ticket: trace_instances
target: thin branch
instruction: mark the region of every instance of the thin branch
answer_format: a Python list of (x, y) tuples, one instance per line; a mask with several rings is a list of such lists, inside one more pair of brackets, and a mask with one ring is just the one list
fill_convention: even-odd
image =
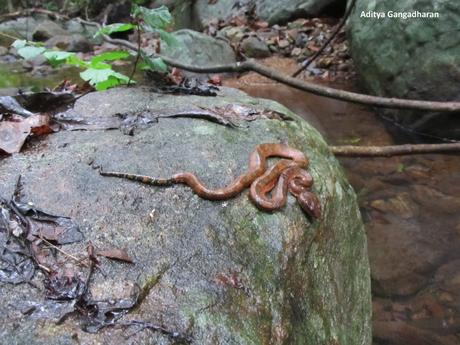
[(460, 152), (460, 141), (455, 143), (431, 144), (409, 144), (401, 145), (379, 146), (354, 146), (350, 145), (338, 146), (329, 146), (329, 148), (334, 155), (339, 156), (346, 156), (353, 157), (360, 156), (373, 157), (390, 156), (401, 155), (418, 154), (437, 153), (456, 152)]
[[(249, 60), (232, 64), (204, 67), (193, 65), (189, 65), (159, 54), (155, 54), (154, 57), (160, 57), (167, 65), (196, 73), (239, 73), (253, 71), (268, 78), (290, 86), (297, 89), (317, 95), (344, 101), (371, 106), (395, 109), (405, 109), (429, 111), (444, 112), (460, 112), (460, 102), (449, 102), (427, 101), (390, 98), (368, 95), (347, 91), (325, 86), (315, 84), (311, 82), (301, 80), (284, 75), (275, 70), (260, 64), (253, 60)], [(123, 46), (136, 52), (137, 46), (128, 41), (119, 39), (113, 39), (106, 35), (102, 35), (104, 40), (110, 43)], [(99, 23), (85, 21), (80, 19), (80, 23), (100, 27)]]
[(0, 16), (0, 21), (7, 20), (5, 19), (10, 19), (23, 16), (26, 15), (30, 15), (33, 13), (45, 14), (46, 15), (53, 16), (57, 19), (67, 20), (71, 20), (69, 16), (58, 13), (44, 9), (40, 8), (28, 8), (30, 9), (25, 9), (20, 11), (12, 12), (1, 15)]
[(81, 264), (86, 267), (88, 267), (88, 265), (87, 264), (83, 262), (86, 258), (80, 259), (71, 254), (66, 252), (53, 244), (41, 236), (40, 235), (40, 239), (49, 246), (58, 251), (65, 256), (70, 258), (75, 261), (79, 264)]
[(312, 63), (317, 57), (321, 55), (328, 45), (333, 41), (340, 31), (345, 24), (352, 11), (353, 7), (355, 6), (356, 0), (352, 0), (340, 22), (338, 24), (335, 30), (322, 46), (314, 55), (307, 59), (303, 61), (301, 67), (292, 74), (292, 77), (296, 77)]
[(137, 50), (135, 62), (130, 76), (127, 84), (129, 86), (134, 76), (140, 58), (141, 50), (141, 29), (139, 23), (136, 23), (137, 31), (137, 41), (138, 45), (137, 46)]

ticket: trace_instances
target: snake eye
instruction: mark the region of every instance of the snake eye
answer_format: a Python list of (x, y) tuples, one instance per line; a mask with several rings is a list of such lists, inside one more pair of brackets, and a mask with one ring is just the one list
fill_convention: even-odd
[(314, 218), (319, 219), (321, 216), (321, 205), (319, 200), (317, 196), (313, 193), (308, 191), (305, 191), (298, 195), (297, 199), (302, 209), (309, 215)]

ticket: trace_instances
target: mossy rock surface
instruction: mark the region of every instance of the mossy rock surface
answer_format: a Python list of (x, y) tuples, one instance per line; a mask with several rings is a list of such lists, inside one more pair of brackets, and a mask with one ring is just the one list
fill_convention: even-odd
[[(291, 121), (260, 119), (231, 128), (202, 119), (164, 118), (129, 137), (118, 130), (58, 132), (31, 143), (22, 153), (2, 160), (0, 167), (0, 195), (7, 197), (12, 193), (18, 174), (23, 176), (23, 199), (50, 213), (69, 216), (79, 223), (86, 239), (99, 248), (110, 247), (125, 248), (135, 261), (134, 265), (102, 261), (103, 274), (97, 270), (91, 284), (91, 294), (98, 299), (120, 298), (136, 283), (142, 288), (144, 300), (123, 318), (148, 321), (191, 336), (193, 344), (310, 344), (370, 345), (371, 341), (371, 320), (370, 279), (365, 233), (353, 190), (346, 180), (340, 166), (317, 131), (283, 106), (271, 101), (251, 98), (239, 91), (225, 88), (217, 97), (158, 95), (143, 89), (120, 88), (86, 95), (77, 101), (74, 111), (92, 118), (113, 118), (114, 114), (140, 111), (157, 113), (196, 105), (207, 108), (232, 104), (248, 105), (258, 109), (272, 109), (292, 117)], [(247, 192), (227, 201), (207, 201), (196, 196), (188, 187), (180, 185), (164, 188), (149, 186), (126, 180), (101, 176), (90, 165), (102, 165), (105, 169), (167, 177), (179, 171), (193, 171), (210, 186), (223, 186), (245, 171), (249, 154), (256, 145), (265, 142), (284, 142), (306, 153), (310, 160), (309, 170), (315, 179), (313, 190), (320, 198), (323, 211), (322, 219), (312, 221), (301, 210), (295, 199), (290, 196), (285, 208), (275, 213), (260, 212), (248, 199)], [(145, 330), (106, 328), (95, 334), (83, 333), (75, 316), (58, 325), (46, 318), (20, 313), (25, 302), (43, 303), (43, 293), (26, 284), (15, 286), (3, 285), (0, 301), (2, 343), (11, 344), (123, 344), (173, 344), (171, 340), (162, 334)], [(70, 254), (84, 249), (86, 243), (64, 246)], [(240, 288), (225, 283), (224, 276), (238, 276)], [(33, 279), (40, 285), (41, 277)]]
[(173, 32), (173, 35), (179, 43), (177, 45), (169, 46), (163, 43), (161, 44), (162, 52), (165, 55), (184, 63), (200, 66), (210, 66), (224, 64), (236, 63), (236, 57), (234, 52), (230, 45), (224, 40), (214, 38), (202, 33), (192, 30), (184, 29)]
[[(348, 31), (353, 60), (363, 85), (368, 92), (379, 96), (437, 101), (460, 101), (460, 36), (457, 31), (460, 20), (460, 2), (437, 0), (399, 0), (377, 1), (357, 0), (354, 10), (349, 20)], [(391, 117), (403, 125), (419, 131), (444, 137), (460, 138), (460, 122), (458, 114), (436, 113), (430, 112), (389, 110), (381, 113)], [(395, 18), (394, 13), (415, 13), (439, 13), (439, 18)], [(384, 18), (368, 17), (374, 13), (383, 13)]]

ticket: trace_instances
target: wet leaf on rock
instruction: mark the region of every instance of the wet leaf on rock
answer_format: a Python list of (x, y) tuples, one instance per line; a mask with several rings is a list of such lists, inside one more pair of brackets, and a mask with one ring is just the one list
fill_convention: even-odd
[(22, 215), (28, 219), (29, 227), (29, 234), (39, 238), (42, 237), (48, 240), (56, 242), (58, 244), (69, 244), (83, 240), (83, 236), (79, 229), (78, 225), (71, 219), (67, 217), (51, 215), (33, 207), (29, 204), (24, 203), (14, 202), (15, 205)]
[(56, 300), (73, 300), (83, 296), (86, 290), (86, 286), (85, 281), (74, 275), (70, 276), (61, 275), (57, 274), (53, 274), (45, 279), (44, 284), (45, 289), (46, 293), (46, 298)]
[(115, 248), (112, 248), (104, 250), (99, 250), (96, 252), (98, 256), (103, 256), (107, 258), (121, 261), (129, 263), (134, 263), (133, 259), (131, 258), (125, 250)]
[(30, 125), (26, 121), (19, 117), (15, 116), (10, 116), (7, 121), (5, 118), (0, 122), (0, 150), (7, 154), (19, 153), (25, 141), (30, 134), (31, 130)]
[(112, 325), (136, 305), (139, 295), (139, 289), (135, 289), (135, 291), (128, 297), (115, 300), (113, 299), (102, 301), (95, 301), (91, 300), (85, 301), (85, 310), (88, 311), (84, 326), (84, 330), (90, 333), (95, 333), (102, 328)]

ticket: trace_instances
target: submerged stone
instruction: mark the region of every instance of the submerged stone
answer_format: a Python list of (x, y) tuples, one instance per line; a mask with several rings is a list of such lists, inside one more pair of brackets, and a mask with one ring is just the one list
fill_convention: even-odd
[[(28, 149), (13, 157), (4, 158), (0, 167), (0, 196), (12, 195), (18, 174), (22, 174), (23, 198), (49, 213), (73, 217), (88, 240), (97, 248), (124, 248), (135, 261), (135, 265), (117, 264), (101, 260), (102, 271), (97, 271), (90, 284), (91, 294), (99, 300), (123, 298), (125, 286), (139, 285), (141, 293), (138, 303), (122, 320), (143, 320), (190, 336), (192, 344), (278, 344), (309, 345), (332, 344), (350, 345), (371, 343), (371, 309), (369, 267), (365, 233), (353, 190), (346, 180), (341, 168), (319, 133), (306, 122), (276, 102), (252, 98), (239, 91), (224, 88), (217, 97), (181, 96), (155, 94), (146, 89), (120, 88), (86, 95), (76, 101), (74, 111), (90, 118), (118, 118), (121, 114), (169, 111), (194, 107), (209, 109), (235, 104), (281, 112), (292, 120), (259, 119), (231, 128), (202, 119), (184, 118), (163, 118), (134, 132), (134, 136), (124, 135), (120, 130), (100, 131), (61, 131), (31, 143)], [(186, 186), (180, 185), (164, 188), (145, 185), (126, 180), (100, 176), (92, 166), (102, 166), (106, 169), (162, 177), (181, 171), (193, 171), (207, 186), (218, 187), (227, 184), (246, 170), (249, 154), (256, 145), (266, 142), (283, 142), (306, 153), (310, 161), (309, 170), (314, 179), (313, 190), (321, 201), (323, 216), (318, 221), (308, 218), (291, 195), (282, 211), (271, 213), (261, 212), (249, 200), (246, 192), (226, 201), (210, 201), (199, 198)], [(67, 344), (72, 342), (126, 344), (130, 343), (173, 344), (173, 340), (159, 332), (135, 327), (131, 329), (112, 327), (104, 328), (94, 335), (79, 329), (78, 318), (70, 317), (58, 325), (46, 317), (34, 318), (34, 311), (21, 313), (24, 303), (44, 302), (40, 291), (24, 284), (4, 287), (0, 296), (2, 335), (4, 343)], [(85, 244), (75, 244), (64, 247), (68, 253), (85, 253)]]

